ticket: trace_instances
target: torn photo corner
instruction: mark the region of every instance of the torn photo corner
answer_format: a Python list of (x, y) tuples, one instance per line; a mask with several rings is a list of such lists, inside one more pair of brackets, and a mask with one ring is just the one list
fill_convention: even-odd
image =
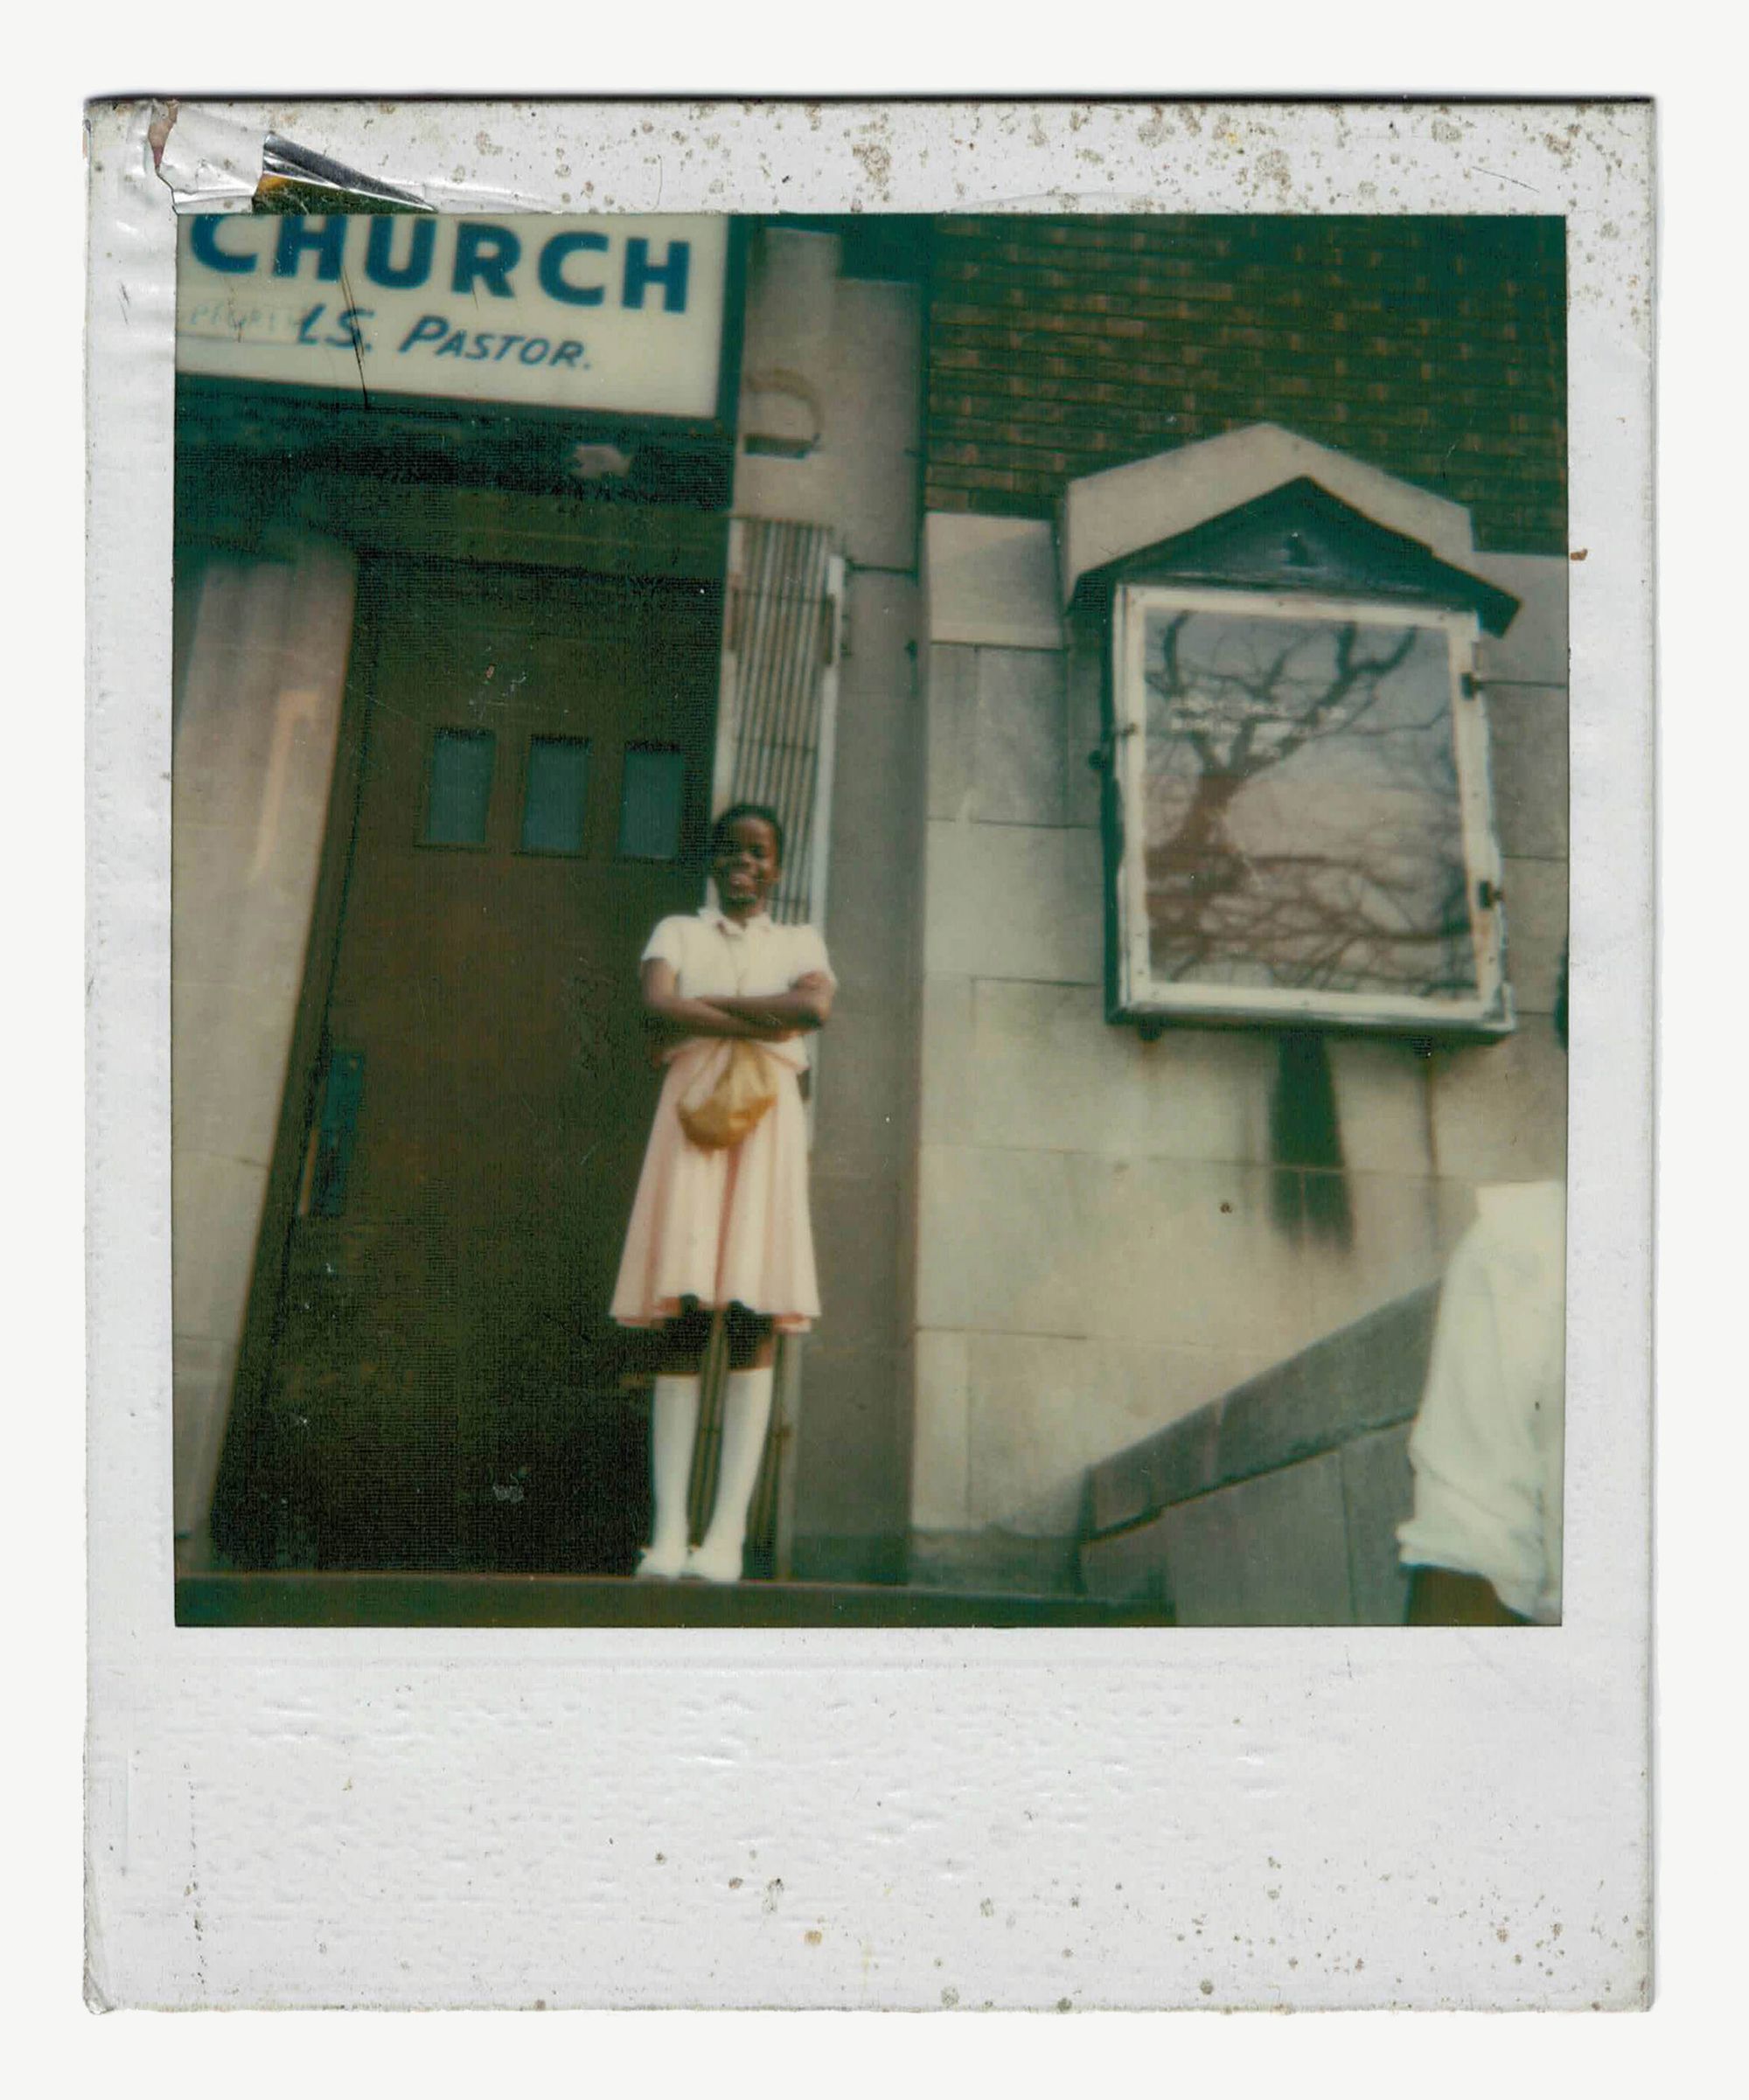
[(90, 1164), (88, 1999), (112, 2006), (1638, 2007), (1650, 1998), (1648, 1810), (1652, 117), (1647, 103), (356, 102), (94, 105), (90, 111)]

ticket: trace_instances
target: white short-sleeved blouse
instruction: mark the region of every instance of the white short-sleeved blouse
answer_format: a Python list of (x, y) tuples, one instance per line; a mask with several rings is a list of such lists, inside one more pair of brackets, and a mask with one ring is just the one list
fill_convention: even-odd
[(1479, 1575), (1489, 1582), (1506, 1607), (1525, 1619), (1557, 1624), (1561, 1618), (1564, 1429), (1564, 1184), (1548, 1183), (1486, 1186), (1478, 1192), (1479, 1217), (1453, 1254), (1443, 1289), (1426, 1389), (1409, 1449), (1415, 1478), (1413, 1516), (1397, 1533), (1403, 1562)]
[(769, 997), (786, 991), (805, 975), (821, 973), (836, 984), (821, 934), (811, 925), (781, 925), (763, 913), (742, 925), (710, 906), (695, 914), (666, 917), (655, 927), (640, 961), (665, 960), (676, 970), (676, 989), (682, 998)]

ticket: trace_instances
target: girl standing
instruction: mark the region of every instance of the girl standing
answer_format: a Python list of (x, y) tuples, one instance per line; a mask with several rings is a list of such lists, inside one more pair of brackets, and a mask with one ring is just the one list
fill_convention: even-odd
[[(799, 1079), (809, 1063), (804, 1037), (827, 1022), (835, 986), (822, 938), (813, 928), (778, 926), (765, 908), (782, 867), (783, 834), (778, 817), (764, 804), (739, 803), (724, 811), (713, 828), (710, 855), (719, 905), (660, 921), (643, 954), (640, 985), (645, 1012), (666, 1067), (610, 1310), (621, 1325), (661, 1328), (663, 1343), (652, 1405), (653, 1535), (637, 1568), (640, 1575), (736, 1582), (770, 1417), (776, 1333), (806, 1332), (819, 1310), (806, 1189), (806, 1133)], [(702, 1364), (714, 1311), (725, 1313), (729, 1357), (716, 1503), (703, 1541), (688, 1548), (687, 1492), (700, 1412)]]

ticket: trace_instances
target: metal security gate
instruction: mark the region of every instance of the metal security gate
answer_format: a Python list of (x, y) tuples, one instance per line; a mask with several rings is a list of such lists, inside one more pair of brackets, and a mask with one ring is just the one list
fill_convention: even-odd
[(739, 519), (731, 529), (713, 809), (744, 799), (763, 802), (776, 809), (786, 831), (785, 867), (772, 907), (774, 917), (787, 924), (811, 921), (824, 928), (844, 565), (831, 551), (827, 528)]
[[(824, 526), (737, 518), (730, 533), (712, 805), (714, 813), (745, 799), (775, 808), (784, 827), (784, 866), (770, 908), (781, 923), (812, 922), (825, 931), (845, 564)], [(782, 1577), (789, 1573), (801, 1350), (797, 1339), (780, 1341), (770, 1436), (749, 1528), (748, 1572)], [(707, 1519), (714, 1491), (725, 1354), (719, 1325), (706, 1363), (700, 1430), (692, 1485), (692, 1512), (695, 1535)]]

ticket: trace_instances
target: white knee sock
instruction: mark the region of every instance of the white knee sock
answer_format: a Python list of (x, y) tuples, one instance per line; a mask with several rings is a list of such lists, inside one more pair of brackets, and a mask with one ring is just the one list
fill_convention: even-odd
[(688, 1544), (688, 1492), (700, 1410), (700, 1377), (664, 1373), (656, 1378), (652, 1400), (651, 1452), (654, 1516), (652, 1541), (639, 1562), (639, 1574), (677, 1575), (684, 1563)]
[(740, 1578), (748, 1518), (763, 1456), (772, 1399), (774, 1373), (770, 1366), (728, 1373), (725, 1387), (721, 1460), (714, 1512), (706, 1536), (689, 1560), (688, 1569), (710, 1580), (734, 1582)]

